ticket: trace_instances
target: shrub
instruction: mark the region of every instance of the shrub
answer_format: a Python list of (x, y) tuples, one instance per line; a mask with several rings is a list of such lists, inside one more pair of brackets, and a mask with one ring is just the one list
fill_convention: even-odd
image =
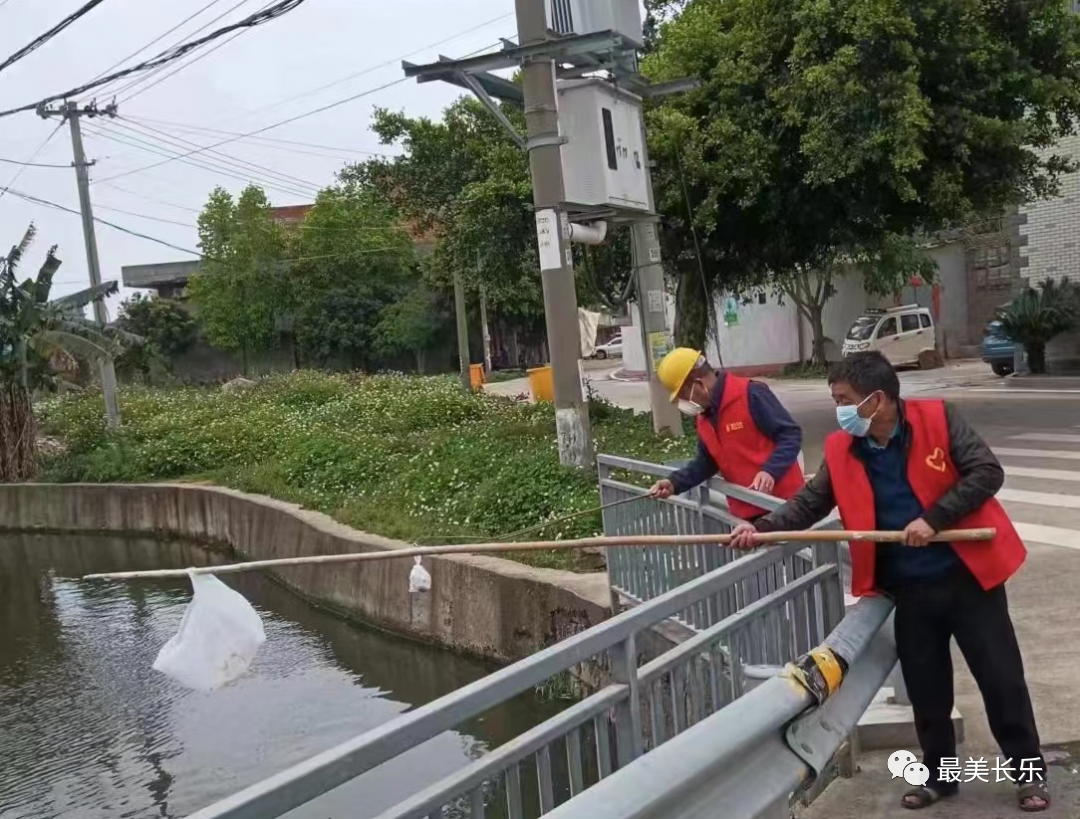
[[(481, 393), (465, 394), (455, 377), (329, 375), (303, 371), (259, 380), (254, 387), (236, 392), (190, 388), (156, 389), (133, 387), (122, 392), (125, 426), (120, 433), (105, 430), (100, 394), (84, 393), (44, 402), (40, 412), (43, 429), (68, 443), (68, 452), (45, 462), (47, 479), (63, 481), (128, 482), (204, 478), (245, 491), (262, 493), (326, 512), (353, 526), (387, 536), (426, 541), (496, 538), (597, 506), (596, 473), (571, 470), (559, 465), (552, 406), (525, 404)], [(655, 461), (684, 457), (692, 451), (693, 439), (657, 439), (649, 417), (602, 402), (594, 402), (592, 416), (598, 450)], [(528, 539), (579, 537), (600, 532), (599, 513), (552, 525)], [(530, 563), (575, 568), (578, 556), (554, 552), (521, 556)]]

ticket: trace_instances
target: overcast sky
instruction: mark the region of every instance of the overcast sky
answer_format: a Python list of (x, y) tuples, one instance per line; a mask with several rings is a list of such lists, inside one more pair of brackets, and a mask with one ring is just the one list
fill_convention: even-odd
[[(161, 121), (242, 134), (402, 78), (400, 61), (430, 62), (442, 54), (456, 57), (497, 45), (498, 39), (516, 35), (512, 0), (307, 0), (298, 9), (242, 35), (151, 88), (139, 92), (174, 69), (169, 68), (119, 95), (120, 114), (135, 121), (87, 121), (85, 139), (88, 157), (97, 163), (91, 171), (95, 216), (184, 248), (198, 249), (194, 221), (209, 192), (218, 184), (236, 194), (248, 181), (175, 161), (108, 182), (106, 178), (161, 161), (164, 157), (113, 140), (149, 142), (162, 152), (161, 135), (131, 129), (138, 125), (161, 129), (175, 139), (207, 144), (230, 137), (173, 127)], [(107, 0), (39, 50), (0, 73), (0, 109), (33, 102), (90, 80), (205, 6), (209, 8), (123, 66), (134, 63), (180, 41), (234, 5), (238, 8), (205, 30), (210, 31), (261, 9), (268, 0)], [(364, 151), (384, 151), (368, 128), (374, 106), (381, 106), (434, 117), (460, 93), (450, 85), (409, 81), (269, 131), (261, 136), (330, 147), (334, 150), (242, 140), (218, 150), (286, 175), (285, 190), (266, 188), (274, 205), (299, 204), (313, 200), (306, 192), (330, 183), (344, 162), (366, 158)], [(31, 220), (39, 226), (38, 242), (21, 272), (35, 273), (48, 246), (57, 243), (62, 261), (55, 294), (79, 290), (88, 280), (80, 218), (8, 195), (0, 197), (0, 247), (10, 247)], [(0, 0), (0, 61), (81, 6), (85, 0)], [(184, 260), (194, 256), (98, 224), (97, 233), (103, 279), (118, 279), (123, 265)], [(0, 160), (27, 161), (60, 123), (27, 112), (0, 120)], [(26, 168), (12, 189), (78, 210), (78, 197), (73, 169)], [(72, 147), (66, 124), (34, 161), (45, 164), (70, 164)], [(0, 161), (0, 188), (8, 186), (20, 167)], [(366, 73), (321, 91), (316, 89), (359, 72)]]

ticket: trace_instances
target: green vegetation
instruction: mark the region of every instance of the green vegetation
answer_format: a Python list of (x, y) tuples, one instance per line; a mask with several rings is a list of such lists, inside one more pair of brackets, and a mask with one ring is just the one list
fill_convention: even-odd
[[(596, 474), (565, 469), (558, 462), (551, 405), (530, 405), (483, 394), (463, 394), (455, 377), (331, 375), (302, 370), (292, 375), (265, 379), (242, 391), (132, 388), (124, 392), (125, 423), (121, 432), (108, 432), (101, 418), (100, 397), (90, 393), (51, 400), (40, 407), (42, 429), (68, 443), (68, 453), (45, 462), (46, 479), (61, 481), (128, 482), (200, 479), (293, 502), (330, 514), (356, 528), (391, 537), (429, 542), (499, 536), (597, 506)], [(649, 418), (594, 401), (595, 436), (600, 451), (660, 461), (687, 457), (694, 439), (657, 439)], [(547, 539), (587, 536), (601, 531), (597, 513), (552, 526), (539, 534)], [(574, 569), (585, 564), (577, 553), (552, 552), (523, 555), (525, 563)]]

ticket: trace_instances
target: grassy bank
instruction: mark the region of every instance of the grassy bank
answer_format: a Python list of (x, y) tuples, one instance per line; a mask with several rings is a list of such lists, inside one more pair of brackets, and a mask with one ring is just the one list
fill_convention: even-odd
[[(124, 429), (110, 434), (104, 427), (100, 394), (88, 393), (42, 403), (39, 409), (43, 431), (66, 442), (66, 454), (46, 457), (43, 479), (56, 481), (147, 482), (166, 480), (204, 480), (297, 503), (327, 513), (356, 528), (400, 539), (433, 542), (444, 538), (495, 537), (598, 505), (595, 473), (565, 469), (559, 465), (554, 437), (554, 415), (550, 405), (529, 405), (482, 394), (464, 395), (454, 377), (358, 376), (300, 372), (260, 381), (256, 387), (234, 392), (197, 389), (126, 389), (122, 394)], [(694, 439), (656, 439), (649, 418), (595, 402), (591, 413), (598, 450), (654, 461), (686, 457)], [(600, 515), (588, 515), (543, 530), (545, 539), (585, 536), (600, 532)], [(539, 565), (578, 568), (583, 565), (574, 554), (554, 552), (522, 558)]]

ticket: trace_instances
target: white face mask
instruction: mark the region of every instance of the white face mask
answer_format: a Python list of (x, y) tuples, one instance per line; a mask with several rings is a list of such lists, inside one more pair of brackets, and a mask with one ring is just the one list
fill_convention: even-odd
[(680, 399), (678, 402), (678, 408), (681, 413), (689, 417), (698, 417), (704, 410), (704, 408), (698, 404), (692, 401)]

